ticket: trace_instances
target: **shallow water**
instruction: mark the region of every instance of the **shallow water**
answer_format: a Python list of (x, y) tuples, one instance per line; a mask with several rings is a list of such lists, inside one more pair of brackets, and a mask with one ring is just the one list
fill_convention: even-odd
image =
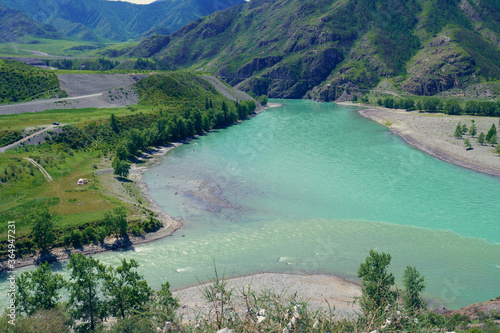
[[(167, 280), (176, 288), (192, 285), (213, 275), (214, 260), (219, 270), (231, 276), (267, 271), (274, 272), (322, 273), (336, 274), (356, 281), (356, 271), (371, 249), (390, 253), (393, 259), (389, 270), (395, 274), (398, 286), (402, 286), (400, 279), (406, 265), (414, 266), (424, 275), (427, 286), (426, 296), (431, 303), (454, 308), (500, 296), (500, 206), (496, 203), (500, 193), (500, 180), (451, 165), (428, 156), (410, 147), (384, 127), (360, 116), (353, 108), (334, 104), (284, 100), (283, 107), (269, 110), (236, 126), (214, 132), (175, 149), (166, 156), (163, 164), (147, 172), (144, 178), (154, 198), (167, 213), (186, 219), (185, 226), (172, 237), (124, 251), (106, 253), (94, 256), (107, 264), (118, 265), (121, 258), (134, 258), (141, 263), (141, 272), (156, 289)], [(64, 264), (57, 268), (64, 271)]]

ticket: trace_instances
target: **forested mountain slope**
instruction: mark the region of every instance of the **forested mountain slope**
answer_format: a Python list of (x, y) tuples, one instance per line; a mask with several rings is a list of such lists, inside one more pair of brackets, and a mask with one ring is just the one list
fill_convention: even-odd
[[(493, 0), (294, 0), (252, 0), (252, 1), (200, 19), (180, 29), (168, 38), (156, 38), (155, 54), (151, 55), (172, 68), (193, 67), (216, 73), (232, 84), (259, 94), (266, 94), (272, 97), (295, 98), (307, 97), (324, 100), (335, 100), (347, 92), (365, 91), (376, 86), (382, 79), (391, 78), (399, 89), (417, 95), (432, 95), (453, 89), (458, 90), (473, 85), (500, 79), (500, 2)], [(131, 50), (131, 55), (139, 50)]]
[(0, 5), (10, 8), (20, 10), (36, 21), (52, 25), (69, 37), (87, 41), (96, 41), (105, 40), (124, 41), (145, 34), (156, 32), (167, 34), (175, 31), (184, 25), (198, 18), (243, 2), (243, 0), (169, 0), (159, 1), (146, 5), (139, 5), (121, 1), (91, 0), (0, 0)]
[(0, 6), (0, 43), (2, 43), (22, 40), (26, 36), (49, 37), (61, 37), (54, 27), (36, 22), (20, 11)]

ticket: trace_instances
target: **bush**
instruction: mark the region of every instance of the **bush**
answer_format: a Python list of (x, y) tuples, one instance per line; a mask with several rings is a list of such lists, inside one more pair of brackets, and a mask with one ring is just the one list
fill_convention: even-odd
[(73, 229), (71, 233), (71, 244), (75, 247), (80, 247), (82, 244), (82, 233), (77, 229)]

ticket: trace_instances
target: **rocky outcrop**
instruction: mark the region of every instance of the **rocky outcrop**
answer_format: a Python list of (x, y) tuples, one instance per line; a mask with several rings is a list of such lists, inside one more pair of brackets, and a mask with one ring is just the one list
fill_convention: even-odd
[(460, 87), (465, 78), (475, 72), (475, 63), (473, 58), (463, 50), (460, 46), (453, 42), (451, 38), (445, 35), (440, 35), (432, 40), (421, 50), (417, 54), (410, 63), (407, 69), (409, 78), (400, 85), (402, 89), (416, 95), (427, 96), (431, 96), (455, 87)]

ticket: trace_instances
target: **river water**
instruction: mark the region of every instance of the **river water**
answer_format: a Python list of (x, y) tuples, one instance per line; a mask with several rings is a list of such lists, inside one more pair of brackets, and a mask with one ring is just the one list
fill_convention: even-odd
[[(174, 288), (189, 286), (213, 276), (214, 264), (229, 277), (260, 272), (318, 273), (335, 274), (357, 282), (356, 271), (371, 249), (391, 254), (392, 260), (389, 270), (394, 273), (398, 287), (402, 288), (401, 277), (406, 266), (415, 266), (425, 278), (427, 288), (424, 296), (432, 304), (456, 308), (476, 302), (481, 302), (500, 295), (500, 179), (470, 171), (435, 159), (409, 146), (382, 126), (360, 116), (354, 108), (330, 103), (316, 103), (308, 101), (273, 100), (282, 103), (282, 107), (270, 109), (247, 121), (193, 140), (169, 153), (161, 165), (148, 171), (144, 176), (153, 197), (168, 214), (185, 220), (184, 227), (171, 237), (130, 249), (96, 255), (105, 264), (118, 265), (121, 258), (135, 258), (141, 265), (141, 272), (155, 289), (168, 280)], [(55, 268), (65, 272), (65, 263)]]

